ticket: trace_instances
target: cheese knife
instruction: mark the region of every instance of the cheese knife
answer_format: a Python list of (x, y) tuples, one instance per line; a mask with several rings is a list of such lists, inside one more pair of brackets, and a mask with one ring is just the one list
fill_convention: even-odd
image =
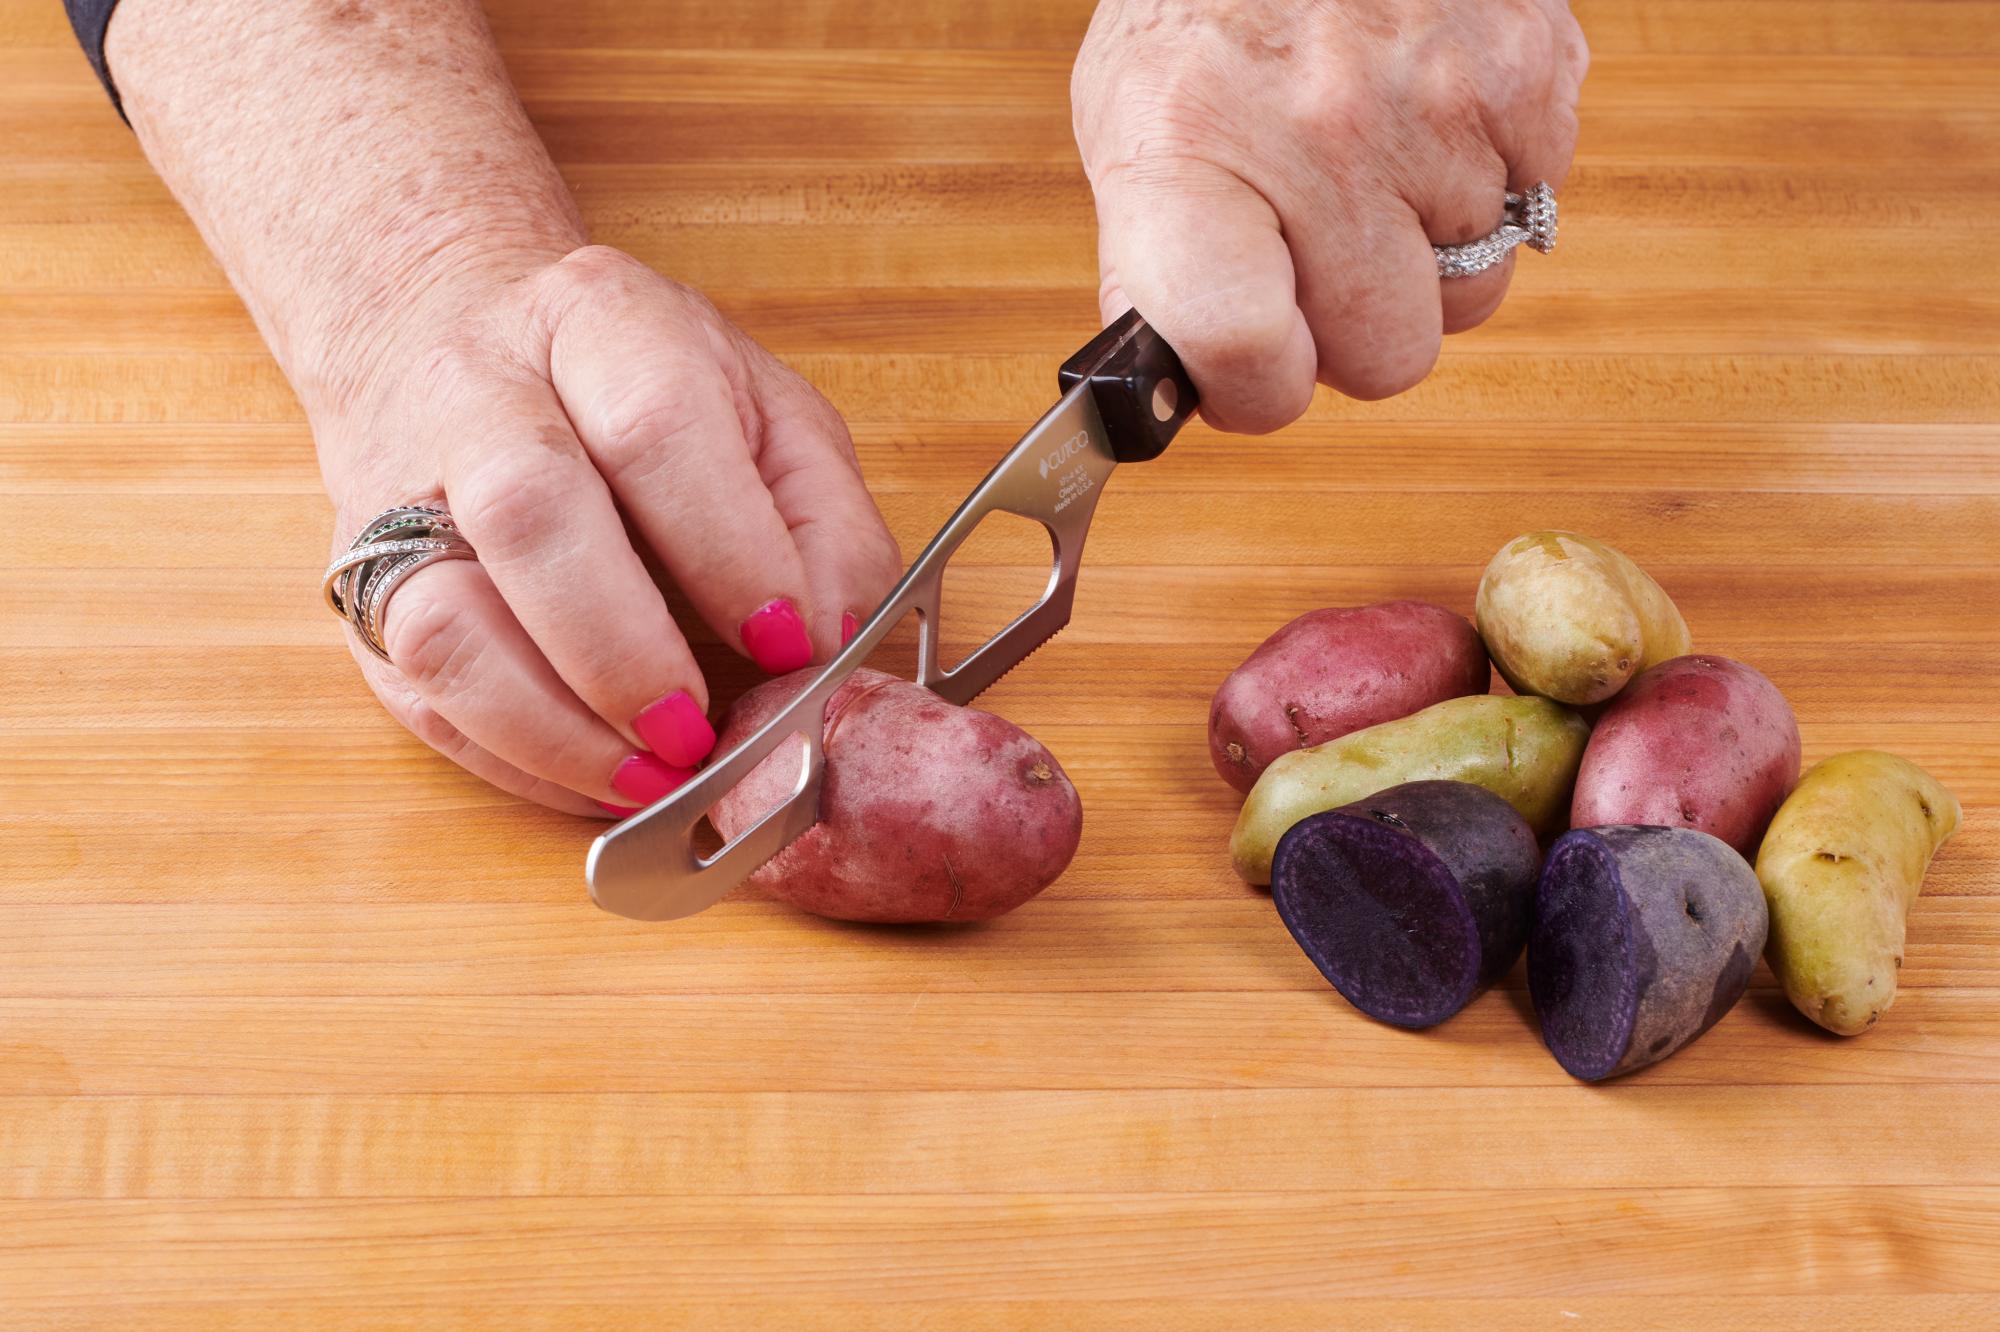
[[(880, 606), (801, 693), (759, 730), (712, 760), (679, 788), (603, 833), (589, 850), (586, 871), (592, 898), (602, 908), (637, 920), (662, 921), (693, 915), (716, 902), (815, 823), (825, 758), (824, 711), (833, 694), (912, 610), (920, 617), (916, 681), (954, 704), (966, 704), (1062, 628), (1070, 619), (1084, 541), (1106, 482), (1118, 464), (1150, 460), (1162, 453), (1197, 407), (1197, 392), (1171, 348), (1132, 310), (1103, 330), (1059, 368), (1060, 398), (983, 479), (936, 534)], [(952, 668), (940, 661), (941, 592), (945, 567), (982, 520), (998, 510), (1042, 524), (1053, 540), (1051, 576), (1040, 600)], [(705, 854), (696, 847), (697, 825), (733, 786), (795, 734), (805, 741), (796, 783), (785, 800), (721, 849)]]

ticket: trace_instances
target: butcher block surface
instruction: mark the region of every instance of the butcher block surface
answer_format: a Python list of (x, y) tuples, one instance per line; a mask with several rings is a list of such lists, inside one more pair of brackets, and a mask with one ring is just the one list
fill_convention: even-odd
[[(643, 926), (594, 909), (581, 877), (593, 825), (491, 791), (405, 735), (367, 693), (316, 590), (331, 523), (299, 409), (228, 284), (95, 85), (54, 0), (0, 0), (0, 1326), (165, 1329), (747, 1326), (798, 1328), (1968, 1327), (2000, 1324), (2000, 696), (2000, 4), (1941, 0), (1581, 0), (1594, 57), (1556, 255), (1523, 255), (1508, 305), (1410, 394), (1371, 405), (1322, 396), (1304, 422), (1260, 440), (1192, 428), (1159, 461), (1119, 469), (1101, 503), (1071, 626), (981, 700), (1048, 744), (1082, 792), (1086, 828), (1075, 864), (1043, 897), (989, 926), (908, 930), (823, 923), (744, 890), (692, 920)], [(1418, 596), (1469, 613), (1479, 568), (1506, 537), (1538, 526), (1582, 529), (1628, 550), (1676, 596), (1701, 647), (1756, 664), (1792, 699), (1809, 761), (1852, 746), (1890, 748), (1936, 773), (1967, 807), (1912, 916), (1900, 997), (1873, 1032), (1841, 1041), (1798, 1018), (1762, 967), (1737, 1010), (1673, 1060), (1607, 1087), (1575, 1084), (1539, 1044), (1520, 971), (1444, 1027), (1416, 1035), (1365, 1020), (1324, 983), (1226, 854), (1237, 798), (1210, 770), (1204, 727), (1213, 688), (1268, 632), (1307, 608)], [(500, 3), (490, 7), (512, 71), (598, 238), (701, 288), (843, 409), (889, 524), (911, 554), (1055, 392), (1055, 366), (1097, 329), (1092, 204), (1071, 143), (1065, 87), (1085, 0)], [(1012, 535), (967, 550), (956, 604), (997, 617), (1039, 557)], [(751, 681), (709, 645), (719, 696)]]

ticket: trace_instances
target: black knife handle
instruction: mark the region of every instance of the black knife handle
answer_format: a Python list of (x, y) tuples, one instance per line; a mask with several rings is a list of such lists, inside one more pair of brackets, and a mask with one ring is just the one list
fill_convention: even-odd
[(1075, 353), (1060, 369), (1059, 380), (1065, 392), (1087, 381), (1108, 434), (1112, 450), (1119, 462), (1147, 461), (1161, 454), (1198, 407), (1198, 394), (1173, 349), (1131, 309)]

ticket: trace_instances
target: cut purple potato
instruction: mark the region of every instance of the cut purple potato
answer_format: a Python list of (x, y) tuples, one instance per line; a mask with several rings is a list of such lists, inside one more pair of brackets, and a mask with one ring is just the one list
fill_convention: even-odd
[(1748, 863), (1726, 843), (1694, 829), (1630, 825), (1573, 830), (1553, 844), (1536, 890), (1534, 926), (1528, 949), (1529, 989), (1546, 1044), (1562, 1066), (1579, 1080), (1596, 1081), (1637, 1070), (1665, 1058), (1706, 1031), (1740, 999), (1767, 938), (1765, 895)]
[(1430, 1027), (1450, 1017), (1510, 968), (1528, 938), (1539, 853), (1534, 832), (1507, 801), (1476, 785), (1446, 781), (1420, 781), (1392, 787), (1357, 803), (1306, 817), (1285, 833), (1274, 854), (1271, 888), (1279, 914), (1301, 948), (1333, 986), (1361, 1011), (1390, 1024), (1410, 1028)]

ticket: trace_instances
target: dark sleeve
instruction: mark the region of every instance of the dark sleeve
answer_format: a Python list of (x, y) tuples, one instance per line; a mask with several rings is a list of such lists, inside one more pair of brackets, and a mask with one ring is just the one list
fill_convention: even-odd
[(118, 0), (64, 0), (70, 23), (92, 66), (109, 94), (114, 107), (123, 118), (122, 104), (105, 62), (104, 47), (106, 31)]

